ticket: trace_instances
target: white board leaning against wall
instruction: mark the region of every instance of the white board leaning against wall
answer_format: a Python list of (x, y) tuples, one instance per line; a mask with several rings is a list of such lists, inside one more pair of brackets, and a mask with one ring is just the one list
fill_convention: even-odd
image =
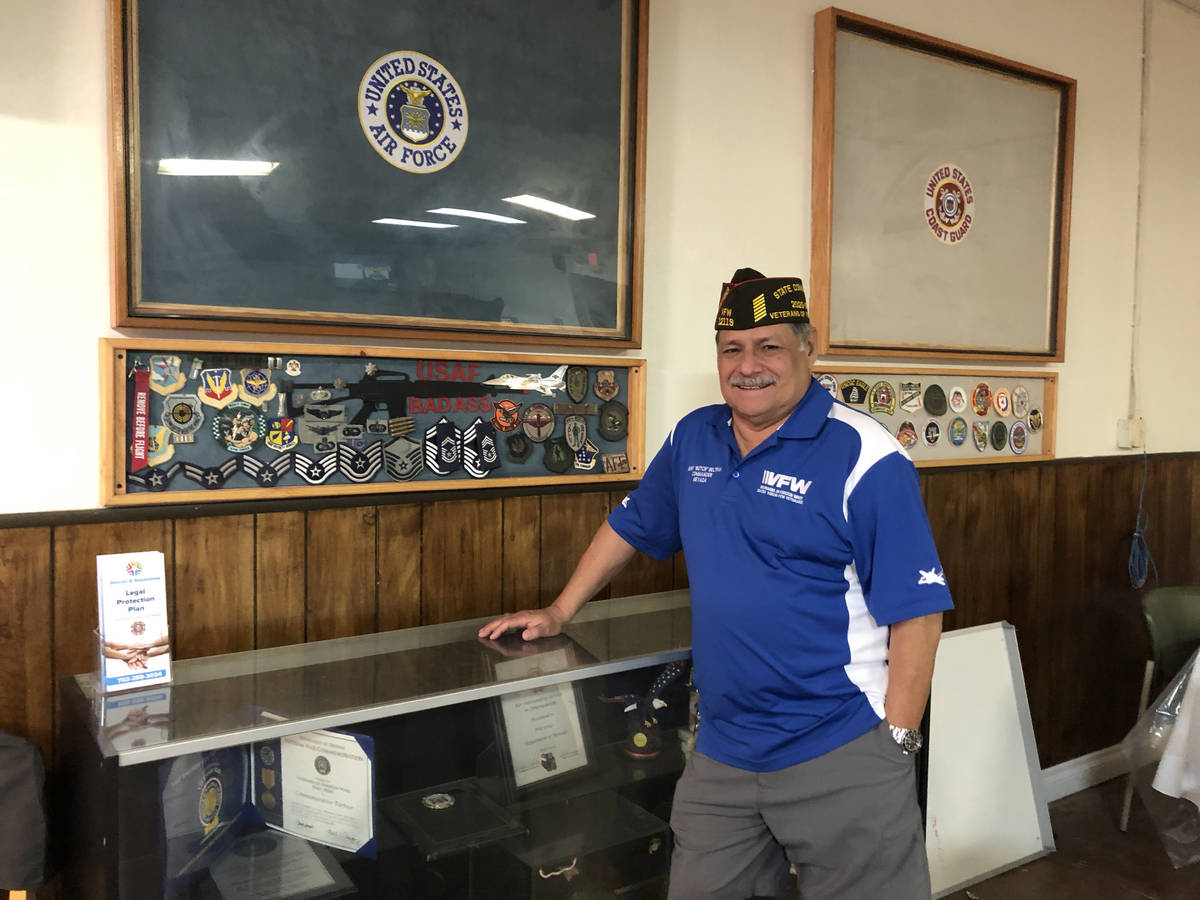
[(926, 839), (934, 897), (940, 897), (1055, 850), (1014, 627), (1001, 622), (948, 632), (942, 636), (937, 655), (931, 693)]

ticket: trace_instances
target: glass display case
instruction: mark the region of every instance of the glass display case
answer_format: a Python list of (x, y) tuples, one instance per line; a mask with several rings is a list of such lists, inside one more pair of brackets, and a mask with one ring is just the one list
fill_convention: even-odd
[(589, 603), (560, 636), (527, 643), (512, 635), (496, 642), (477, 639), (478, 620), (177, 662), (171, 685), (103, 695), (90, 674), (64, 679), (61, 752), (66, 801), (65, 896), (144, 898), (513, 897), (665, 897), (670, 851), (669, 804), (689, 746), (690, 609), (686, 590)]

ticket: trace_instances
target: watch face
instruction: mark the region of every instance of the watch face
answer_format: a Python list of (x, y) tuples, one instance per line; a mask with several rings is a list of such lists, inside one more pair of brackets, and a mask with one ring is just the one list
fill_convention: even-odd
[(914, 753), (920, 750), (922, 746), (922, 736), (919, 731), (909, 730), (905, 734), (901, 745), (906, 752), (910, 753)]

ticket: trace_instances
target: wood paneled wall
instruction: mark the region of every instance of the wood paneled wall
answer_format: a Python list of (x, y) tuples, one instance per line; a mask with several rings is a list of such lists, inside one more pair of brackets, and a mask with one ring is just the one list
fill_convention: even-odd
[[(92, 669), (91, 631), (96, 625), (94, 557), (98, 554), (160, 548), (166, 553), (175, 656), (186, 658), (484, 616), (551, 601), (606, 513), (624, 492), (589, 491), (528, 496), (493, 496), (228, 514), (219, 508), (137, 512), (21, 516), (0, 520), (0, 728), (36, 741), (53, 761), (58, 677)], [(1147, 644), (1127, 566), (1143, 468), (1141, 456), (921, 470), (922, 491), (957, 608), (947, 618), (948, 629), (1007, 619), (1016, 628), (1042, 765), (1050, 766), (1118, 742), (1133, 721)], [(1200, 583), (1200, 526), (1192, 526), (1200, 505), (1200, 454), (1150, 456), (1146, 484), (1147, 537), (1163, 584)], [(662, 564), (640, 556), (613, 582), (608, 597), (685, 587), (687, 574), (680, 557)]]

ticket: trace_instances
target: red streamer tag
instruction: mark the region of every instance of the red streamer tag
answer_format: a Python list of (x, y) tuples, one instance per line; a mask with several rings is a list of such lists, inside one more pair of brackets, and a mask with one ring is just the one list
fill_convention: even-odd
[(133, 374), (134, 380), (134, 396), (132, 430), (132, 441), (130, 453), (131, 461), (130, 472), (135, 472), (147, 466), (149, 399), (149, 371), (144, 369), (136, 369)]

